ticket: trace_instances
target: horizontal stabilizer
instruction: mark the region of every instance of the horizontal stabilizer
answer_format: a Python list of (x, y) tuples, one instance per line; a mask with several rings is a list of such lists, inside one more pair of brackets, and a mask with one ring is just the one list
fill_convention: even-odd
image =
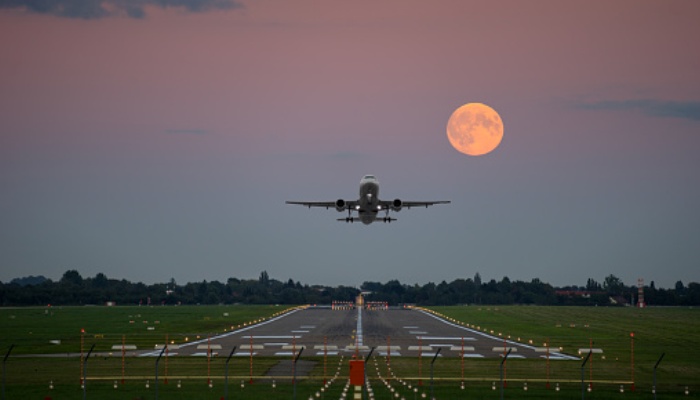
[[(343, 222), (347, 222), (351, 223), (356, 222), (362, 222), (361, 218), (355, 217), (348, 217), (344, 218), (338, 218), (337, 221)], [(375, 217), (373, 221), (378, 222), (382, 222), (389, 223), (395, 221), (397, 221), (397, 219), (392, 217)]]

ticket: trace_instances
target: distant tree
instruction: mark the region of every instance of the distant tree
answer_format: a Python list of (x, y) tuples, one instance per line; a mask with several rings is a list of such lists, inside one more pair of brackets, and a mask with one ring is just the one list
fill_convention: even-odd
[(477, 287), (478, 288), (480, 288), (482, 284), (482, 280), (480, 274), (477, 272), (474, 277), (473, 279), (474, 283)]
[(675, 290), (678, 295), (683, 294), (685, 290), (685, 287), (682, 281), (681, 282), (680, 280), (675, 283)]
[(72, 284), (77, 286), (81, 286), (83, 282), (83, 278), (77, 270), (67, 270), (63, 275), (60, 281), (61, 283), (68, 284)]
[(379, 292), (383, 291), (383, 285), (379, 282), (374, 282), (366, 281), (364, 282), (363, 282), (361, 286), (360, 286), (362, 290), (372, 292)]
[(9, 284), (16, 284), (20, 286), (39, 285), (49, 280), (42, 275), (38, 276), (29, 276), (21, 278), (16, 278), (11, 280)]
[[(237, 278), (229, 278), (225, 284), (215, 281), (190, 282), (179, 287), (172, 277), (168, 283), (157, 283), (148, 285), (121, 280), (110, 280), (100, 272), (93, 278), (83, 279), (78, 271), (69, 269), (57, 283), (49, 280), (37, 285), (20, 286), (18, 282), (7, 284), (0, 283), (0, 305), (11, 306), (51, 304), (62, 305), (101, 304), (108, 300), (123, 304), (146, 304), (149, 298), (152, 304), (227, 304), (236, 303), (259, 304), (328, 304), (333, 300), (352, 301), (358, 292), (357, 288), (344, 286), (336, 287), (303, 284), (290, 279), (285, 282), (273, 279), (264, 270), (259, 279), (242, 280)], [(412, 303), (423, 305), (444, 305), (465, 304), (471, 302), (489, 304), (521, 304), (608, 305), (608, 295), (621, 295), (627, 297), (636, 292), (636, 286), (625, 287), (619, 278), (610, 274), (604, 281), (605, 292), (593, 289), (602, 287), (596, 280), (589, 279), (586, 288), (594, 292), (589, 298), (567, 293), (585, 289), (578, 286), (563, 287), (564, 293), (557, 294), (553, 287), (537, 278), (529, 282), (512, 281), (506, 276), (499, 282), (492, 279), (487, 283), (482, 283), (478, 272), (473, 279), (456, 279), (451, 282), (443, 281), (436, 285), (431, 282), (424, 285), (405, 285), (396, 280), (389, 281), (384, 284), (377, 282), (364, 282), (361, 289), (372, 292), (366, 297), (371, 301), (387, 301), (391, 304)], [(653, 281), (645, 291), (646, 302), (656, 305), (700, 305), (700, 284), (692, 282), (686, 286), (679, 280), (673, 289), (657, 289)]]
[(416, 297), (416, 303), (424, 305), (434, 305), (435, 303), (434, 297), (436, 290), (436, 286), (433, 282), (429, 282), (421, 287), (418, 291)]
[(304, 298), (302, 294), (299, 290), (294, 287), (287, 287), (281, 291), (280, 296), (280, 302), (284, 304), (304, 304)]
[(104, 273), (99, 273), (93, 278), (92, 282), (92, 286), (95, 288), (102, 289), (106, 288), (109, 284), (109, 280), (108, 279)]
[(586, 289), (588, 291), (601, 291), (602, 288), (600, 284), (595, 280), (590, 278), (587, 280)]
[(472, 283), (473, 281), (473, 303), (476, 304), (480, 303), (480, 294), (482, 283), (481, 277), (479, 273), (477, 272), (474, 277)]
[(698, 283), (692, 282), (688, 284), (686, 289), (687, 293), (686, 297), (684, 301), (686, 305), (700, 305), (700, 284)]
[(511, 283), (510, 279), (506, 276), (505, 275), (502, 279), (502, 281), (500, 282), (505, 288), (509, 287)]
[(262, 271), (259, 278), (259, 283), (263, 285), (264, 286), (268, 286), (270, 281), (269, 275), (268, 275), (267, 271)]
[(603, 285), (603, 289), (605, 289), (609, 294), (614, 295), (619, 295), (623, 294), (624, 289), (624, 285), (621, 279), (612, 274), (611, 274), (605, 278)]

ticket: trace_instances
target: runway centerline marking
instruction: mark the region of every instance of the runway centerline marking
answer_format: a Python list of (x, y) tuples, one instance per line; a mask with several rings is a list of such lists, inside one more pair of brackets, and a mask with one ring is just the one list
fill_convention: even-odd
[(356, 332), (356, 337), (357, 347), (363, 346), (363, 342), (362, 321), (362, 307), (358, 307), (358, 314)]

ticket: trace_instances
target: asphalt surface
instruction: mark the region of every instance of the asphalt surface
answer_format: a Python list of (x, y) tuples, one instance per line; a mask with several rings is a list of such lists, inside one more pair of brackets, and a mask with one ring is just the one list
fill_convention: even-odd
[[(235, 345), (234, 356), (268, 356), (291, 357), (303, 349), (304, 356), (343, 355), (350, 356), (356, 353), (365, 356), (373, 347), (376, 354), (397, 357), (433, 356), (439, 349), (441, 357), (490, 358), (502, 357), (505, 352), (510, 350), (509, 358), (547, 358), (546, 349), (509, 341), (455, 324), (423, 311), (411, 309), (397, 309), (379, 310), (357, 309), (334, 310), (330, 308), (312, 307), (286, 314), (282, 316), (223, 335), (181, 345), (175, 349), (169, 349), (170, 356), (206, 356), (208, 351), (220, 356), (228, 356)], [(548, 355), (552, 359), (579, 359), (574, 357), (550, 351)], [(150, 352), (143, 355), (158, 355)]]

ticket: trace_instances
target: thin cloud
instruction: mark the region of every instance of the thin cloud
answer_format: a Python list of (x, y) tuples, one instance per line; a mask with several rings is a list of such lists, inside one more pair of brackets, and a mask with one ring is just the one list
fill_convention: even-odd
[(188, 12), (202, 12), (212, 10), (222, 10), (243, 8), (243, 4), (235, 0), (0, 0), (0, 9), (19, 9), (31, 13), (46, 14), (61, 17), (83, 19), (96, 19), (119, 16), (126, 16), (131, 18), (140, 19), (146, 17), (146, 7), (150, 6), (164, 8), (175, 8), (184, 10)]
[(211, 132), (206, 130), (200, 129), (169, 129), (165, 130), (166, 135), (167, 134), (178, 135), (205, 135), (210, 133)]
[(369, 154), (365, 153), (358, 152), (352, 151), (340, 151), (335, 153), (329, 154), (331, 159), (347, 160), (364, 159), (370, 158)]
[(678, 101), (663, 101), (648, 99), (640, 99), (638, 100), (628, 100), (616, 101), (612, 100), (606, 101), (601, 101), (581, 104), (580, 108), (591, 110), (626, 110), (637, 111), (649, 116), (687, 119), (696, 121), (700, 121), (700, 101), (688, 101), (684, 102)]

